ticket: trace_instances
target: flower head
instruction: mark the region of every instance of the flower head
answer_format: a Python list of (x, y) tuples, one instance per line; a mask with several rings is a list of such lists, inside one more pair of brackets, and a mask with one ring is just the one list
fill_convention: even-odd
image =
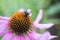
[(0, 36), (5, 36), (0, 40), (49, 40), (56, 37), (57, 36), (51, 36), (49, 32), (46, 32), (42, 34), (36, 33), (34, 27), (40, 29), (44, 29), (49, 28), (55, 24), (51, 23), (45, 24), (40, 24), (39, 21), (41, 20), (42, 16), (42, 14), (43, 10), (40, 10), (38, 15), (35, 21), (33, 23), (31, 20), (31, 10), (29, 8), (27, 11), (24, 9), (20, 9), (19, 11), (13, 14), (10, 18), (6, 17), (4, 17), (0, 16)]

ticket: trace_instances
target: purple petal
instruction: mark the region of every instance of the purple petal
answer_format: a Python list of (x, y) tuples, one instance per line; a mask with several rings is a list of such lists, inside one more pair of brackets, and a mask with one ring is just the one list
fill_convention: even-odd
[(7, 29), (8, 25), (8, 18), (4, 17), (1, 17), (0, 15), (0, 32), (6, 29)]
[(8, 19), (4, 17), (1, 17), (0, 15), (0, 24), (7, 24), (9, 20), (10, 19)]
[(3, 36), (9, 32), (9, 30), (2, 30), (4, 31), (0, 31), (0, 36)]
[(46, 32), (42, 34), (38, 40), (50, 40), (57, 37), (58, 36), (53, 36), (49, 34), (51, 33), (48, 32)]
[(25, 40), (31, 40), (29, 36), (27, 35), (26, 34)]
[(5, 24), (1, 24), (0, 27), (0, 32), (1, 32), (7, 29), (8, 25), (6, 22)]
[(50, 40), (57, 37), (59, 36), (52, 35), (48, 32), (45, 32), (49, 34), (49, 38)]
[(15, 40), (20, 40), (20, 36), (16, 36), (12, 39)]
[(15, 40), (25, 40), (24, 36), (22, 35), (17, 35), (12, 39)]
[(34, 31), (30, 32), (27, 33), (27, 34), (30, 39), (34, 40), (38, 39), (41, 35), (37, 33)]
[[(5, 18), (0, 16), (0, 36), (6, 35), (5, 34), (9, 31), (7, 30), (8, 24), (8, 20), (4, 19)], [(5, 33), (5, 31), (6, 31), (6, 32)]]
[(0, 20), (10, 20), (10, 18), (8, 17), (4, 17), (0, 16)]
[(2, 31), (6, 29), (7, 29), (8, 25), (6, 24), (2, 24), (4, 25), (0, 25), (0, 31)]
[(12, 33), (8, 33), (0, 40), (12, 40), (13, 36), (14, 37)]
[(38, 40), (49, 40), (49, 35), (51, 35), (47, 32), (43, 34), (42, 34)]
[(4, 20), (0, 20), (0, 24), (4, 24), (8, 22), (9, 21)]
[(39, 29), (47, 29), (53, 26), (54, 24), (53, 23), (43, 24), (33, 23), (33, 27), (34, 26)]
[(35, 21), (33, 22), (38, 23), (40, 23), (38, 22), (42, 19), (42, 15), (43, 11), (41, 8), (41, 11), (40, 9), (37, 17)]
[(50, 35), (49, 39), (57, 38), (58, 36), (51, 35), (53, 36)]

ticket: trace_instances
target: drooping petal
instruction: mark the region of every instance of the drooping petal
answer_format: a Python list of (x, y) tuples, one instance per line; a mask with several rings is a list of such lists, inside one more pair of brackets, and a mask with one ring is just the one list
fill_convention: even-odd
[(0, 36), (3, 36), (9, 32), (9, 30), (2, 30), (4, 31), (0, 31)]
[(10, 20), (10, 18), (8, 17), (4, 17), (0, 16), (0, 20)]
[(37, 33), (34, 31), (30, 32), (27, 33), (28, 37), (32, 40), (35, 40), (39, 38), (41, 35)]
[(25, 40), (24, 36), (22, 35), (17, 35), (12, 39), (15, 40)]
[(33, 23), (32, 25), (39, 29), (47, 29), (53, 26), (54, 24), (53, 23), (43, 24)]
[(38, 22), (42, 19), (42, 15), (43, 11), (44, 10), (40, 9), (37, 17), (35, 21), (33, 22), (36, 23), (40, 23)]
[(7, 24), (3, 24), (5, 25), (0, 25), (0, 31), (2, 31), (6, 29), (7, 29)]
[(4, 36), (5, 34), (9, 32), (9, 31), (6, 25), (2, 25), (2, 27), (0, 24), (0, 36)]
[(36, 40), (49, 40), (49, 35), (51, 35), (47, 32), (43, 34), (42, 34), (39, 39)]
[(25, 40), (25, 39), (24, 35), (21, 35), (20, 38), (21, 40)]
[(57, 38), (59, 36), (53, 36), (55, 35), (51, 36), (51, 34), (49, 39)]
[[(27, 36), (29, 40), (35, 40), (35, 38), (29, 33), (27, 33)], [(27, 40), (27, 39), (26, 38), (26, 40)]]
[(54, 38), (57, 38), (59, 36), (51, 35), (49, 32), (45, 32), (49, 34), (49, 38), (50, 40)]
[(7, 30), (9, 18), (4, 17), (0, 16), (0, 34), (2, 32), (3, 34), (3, 30), (4, 32), (6, 28)]
[(8, 33), (0, 40), (12, 40), (13, 38), (14, 37), (12, 33)]
[(0, 33), (6, 30), (7, 28), (8, 30), (8, 23), (3, 23), (5, 24), (1, 24), (0, 27)]
[(4, 24), (8, 22), (9, 21), (4, 20), (0, 20), (0, 24)]
[(51, 33), (48, 32), (46, 32), (42, 34), (38, 40), (50, 40), (57, 37), (58, 36), (53, 36), (49, 34)]
[(11, 19), (9, 18), (0, 16), (0, 24), (4, 24), (9, 22), (8, 21)]
[(0, 33), (3, 33), (7, 28), (8, 30), (7, 26), (8, 28), (8, 20), (6, 20), (0, 19)]
[(27, 34), (25, 37), (25, 40), (31, 40), (29, 36)]
[(20, 40), (20, 36), (16, 36), (12, 39), (15, 40)]

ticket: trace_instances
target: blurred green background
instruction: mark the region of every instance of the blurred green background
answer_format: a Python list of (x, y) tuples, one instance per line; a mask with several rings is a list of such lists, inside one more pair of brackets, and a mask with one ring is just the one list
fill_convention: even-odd
[[(30, 8), (32, 11), (32, 20), (34, 21), (38, 13), (39, 9), (43, 9), (44, 10), (43, 15), (43, 19), (42, 17), (41, 23), (51, 23), (51, 22), (55, 24), (59, 24), (60, 25), (60, 0), (0, 0), (0, 16), (4, 16), (9, 17), (15, 12), (17, 11), (21, 8), (25, 8), (26, 9)], [(57, 27), (56, 27), (58, 31), (58, 34), (60, 34), (60, 32)], [(58, 27), (60, 28), (60, 26)]]
[[(42, 22), (46, 23), (51, 22), (55, 23), (56, 24), (60, 24), (59, 20), (60, 22), (60, 2), (57, 0), (0, 0), (0, 16), (7, 16), (7, 17), (12, 15), (13, 13), (17, 11), (21, 8), (25, 8), (26, 9), (30, 8), (32, 11), (32, 17), (34, 21), (36, 17), (39, 10), (39, 9), (43, 9), (44, 11)], [(58, 16), (59, 14), (59, 18)], [(58, 18), (57, 19), (57, 17), (58, 17)]]

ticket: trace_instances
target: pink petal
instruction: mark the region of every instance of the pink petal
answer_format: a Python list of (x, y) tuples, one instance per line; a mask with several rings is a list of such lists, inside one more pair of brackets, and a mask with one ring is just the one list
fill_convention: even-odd
[(54, 24), (53, 23), (43, 24), (33, 23), (32, 25), (39, 29), (47, 29), (53, 26)]
[(49, 38), (50, 40), (57, 37), (59, 36), (51, 35), (48, 31), (47, 33), (49, 34)]
[(5, 17), (1, 17), (0, 15), (0, 32), (5, 30), (6, 28), (7, 30), (8, 25), (8, 21)]
[(29, 36), (27, 35), (26, 34), (25, 40), (31, 40)]
[(12, 39), (15, 40), (20, 40), (20, 36), (16, 36)]
[(40, 23), (38, 22), (42, 19), (42, 15), (43, 11), (41, 8), (41, 11), (40, 9), (37, 17), (35, 21), (33, 22), (38, 23)]
[(0, 20), (10, 20), (10, 18), (6, 17), (4, 17), (0, 16)]
[(0, 15), (0, 25), (3, 24), (7, 24), (9, 21), (10, 20), (4, 17), (1, 17)]
[(0, 32), (6, 30), (8, 26), (8, 23), (3, 23), (5, 24), (1, 24), (0, 27)]
[(6, 29), (7, 29), (8, 25), (6, 24), (2, 25), (0, 25), (0, 31), (2, 31)]
[(24, 36), (22, 35), (17, 35), (12, 39), (15, 40), (25, 40)]
[(30, 38), (30, 39), (34, 40), (38, 39), (41, 35), (37, 33), (34, 31), (30, 32), (27, 33), (27, 34)]
[(50, 40), (57, 37), (58, 36), (52, 35), (48, 32), (45, 33), (48, 33), (49, 36), (49, 40)]
[(12, 40), (13, 36), (14, 37), (12, 33), (8, 33), (0, 40)]
[[(0, 23), (2, 24), (0, 24), (0, 33), (5, 31), (7, 28), (8, 27), (8, 22), (5, 23), (3, 23), (4, 21), (1, 21)], [(2, 23), (1, 22), (2, 22)]]
[(53, 36), (55, 35), (52, 36), (50, 35), (49, 39), (57, 38), (59, 36)]
[(47, 32), (43, 34), (42, 34), (38, 40), (49, 40), (49, 35), (51, 35)]
[(0, 36), (3, 36), (9, 32), (9, 30), (2, 30), (4, 31), (0, 31)]
[(0, 20), (0, 24), (4, 24), (8, 22), (9, 21), (4, 20)]
[(48, 32), (46, 32), (42, 34), (38, 40), (50, 40), (57, 37), (58, 36), (53, 36), (49, 34), (51, 33)]

